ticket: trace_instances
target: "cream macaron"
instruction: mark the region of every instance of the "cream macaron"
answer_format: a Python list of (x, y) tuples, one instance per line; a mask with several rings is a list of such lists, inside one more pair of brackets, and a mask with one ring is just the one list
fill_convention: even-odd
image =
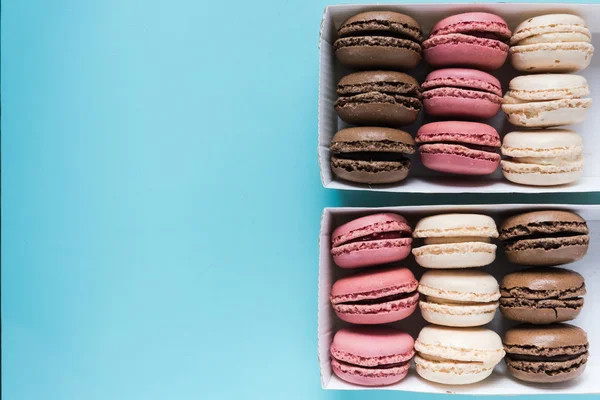
[(417, 291), (423, 295), (419, 304), (423, 318), (428, 322), (438, 325), (457, 327), (468, 327), (484, 325), (492, 321), (499, 306), (500, 291), (497, 280), (490, 274), (479, 270), (465, 269), (461, 270), (431, 270), (422, 275)]
[(488, 216), (476, 214), (442, 214), (424, 218), (418, 222), (413, 232), (413, 238), (424, 238), (424, 245), (412, 250), (417, 263), (423, 267), (437, 269), (478, 267), (488, 265), (495, 260), (497, 246), (491, 243), (491, 238), (498, 238), (498, 232), (494, 220)]
[(469, 384), (481, 381), (491, 375), (495, 366), (502, 360), (505, 354), (500, 336), (491, 330), (483, 328), (454, 328), (430, 325), (422, 329), (415, 343), (416, 354), (415, 359), (417, 373), (426, 380), (442, 384), (457, 385)]
[(546, 130), (516, 131), (508, 133), (504, 138), (501, 149), (502, 155), (510, 157), (501, 161), (501, 167), (505, 178), (512, 182), (526, 185), (539, 186), (548, 186), (566, 184), (577, 180), (581, 176), (584, 164), (581, 136), (571, 130), (557, 129), (548, 129)]
[(536, 72), (572, 72), (581, 70), (587, 67), (590, 63), (594, 52), (594, 48), (591, 43), (591, 33), (586, 24), (585, 20), (579, 16), (567, 14), (549, 14), (528, 19), (517, 26), (510, 41), (509, 57), (514, 68), (519, 71)]
[(585, 118), (586, 112), (592, 103), (592, 98), (586, 98), (590, 93), (588, 83), (583, 76), (568, 74), (540, 74), (518, 76), (510, 81), (509, 88), (503, 99), (502, 109), (506, 115), (509, 122), (513, 125), (527, 127), (549, 127), (567, 125), (582, 122)]

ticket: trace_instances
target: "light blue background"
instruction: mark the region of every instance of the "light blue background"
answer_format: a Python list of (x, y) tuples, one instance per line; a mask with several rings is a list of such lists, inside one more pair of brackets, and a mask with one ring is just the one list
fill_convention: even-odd
[[(2, 10), (2, 390), (5, 399), (269, 399), (273, 398), (304, 399), (424, 399), (426, 395), (377, 392), (327, 392), (320, 389), (316, 349), (317, 234), (321, 209), (326, 206), (359, 205), (430, 204), (449, 202), (538, 202), (538, 196), (452, 196), (341, 193), (322, 189), (317, 164), (317, 45), (320, 20), (326, 1), (259, 1), (45, 0), (4, 0)], [(600, 200), (596, 195), (544, 196), (544, 201), (592, 203)]]

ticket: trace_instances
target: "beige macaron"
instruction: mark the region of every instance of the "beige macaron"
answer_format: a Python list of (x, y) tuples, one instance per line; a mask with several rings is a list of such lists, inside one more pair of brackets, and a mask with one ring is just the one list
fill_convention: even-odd
[(498, 238), (498, 232), (494, 220), (488, 216), (476, 214), (443, 214), (424, 218), (418, 222), (413, 232), (413, 238), (424, 238), (424, 245), (412, 249), (416, 262), (423, 267), (437, 269), (478, 267), (487, 265), (495, 261), (496, 245), (491, 243), (490, 238)]
[(482, 380), (491, 375), (495, 366), (501, 361), (505, 354), (500, 336), (492, 330), (481, 328), (454, 328), (431, 325), (423, 328), (419, 334), (415, 344), (416, 355), (415, 360), (417, 373), (426, 380), (443, 384), (456, 385), (471, 384)]
[(510, 157), (501, 161), (501, 167), (505, 178), (512, 182), (526, 185), (539, 186), (548, 186), (565, 184), (578, 180), (582, 173), (584, 164), (582, 145), (583, 144), (581, 136), (571, 130), (561, 129), (548, 129), (546, 130), (516, 131), (508, 133), (504, 138), (501, 149), (502, 155)]
[(578, 75), (564, 74), (539, 74), (518, 76), (510, 81), (509, 88), (503, 99), (502, 109), (506, 115), (509, 122), (513, 125), (527, 127), (549, 127), (567, 125), (582, 122), (585, 118), (587, 110), (592, 105), (592, 99), (584, 97), (590, 94), (588, 83), (584, 77)]
[(493, 320), (496, 310), (499, 306), (500, 292), (498, 282), (491, 274), (478, 270), (464, 269), (462, 270), (429, 270), (420, 278), (418, 290), (422, 295), (419, 305), (424, 319), (429, 322), (438, 325), (458, 327), (468, 327), (484, 325)]
[(510, 40), (509, 56), (512, 64), (516, 70), (530, 72), (572, 72), (581, 70), (587, 67), (590, 63), (594, 52), (594, 48), (591, 43), (591, 33), (586, 24), (585, 20), (579, 16), (567, 14), (549, 14), (528, 19), (517, 26)]

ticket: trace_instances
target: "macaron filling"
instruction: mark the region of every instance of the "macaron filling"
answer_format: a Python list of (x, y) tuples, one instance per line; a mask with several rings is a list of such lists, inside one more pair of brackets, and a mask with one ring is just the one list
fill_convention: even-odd
[[(573, 373), (578, 370), (586, 364), (589, 356), (588, 345), (583, 346), (575, 346), (577, 350), (570, 347), (556, 348), (554, 353), (563, 353), (552, 356), (539, 356), (523, 354), (523, 347), (513, 346), (505, 346), (507, 354), (505, 358), (505, 361), (509, 369), (531, 375), (539, 374), (548, 377), (557, 377), (564, 375), (566, 380), (571, 379), (567, 375)], [(527, 376), (517, 376), (522, 379)], [(534, 351), (539, 350), (532, 346)], [(563, 379), (556, 379), (557, 382)], [(573, 351), (578, 352), (573, 355)], [(533, 377), (532, 381), (535, 381)]]
[(419, 296), (417, 291), (418, 283), (416, 280), (404, 285), (394, 286), (387, 288), (368, 292), (349, 294), (345, 295), (331, 296), (331, 302), (335, 311), (344, 314), (378, 314), (382, 312), (390, 312), (410, 308), (416, 306)]
[(549, 250), (569, 246), (583, 245), (585, 246), (589, 245), (589, 231), (585, 222), (569, 222), (548, 221), (542, 222), (529, 223), (525, 226), (521, 225), (500, 230), (500, 238), (503, 242), (506, 252), (512, 252), (531, 249), (538, 249)]
[(411, 109), (420, 110), (422, 106), (421, 99), (421, 91), (418, 85), (389, 79), (375, 81), (347, 84), (339, 83), (337, 90), (338, 98), (333, 106), (338, 107), (351, 107), (359, 104), (370, 103), (378, 103), (401, 104)]

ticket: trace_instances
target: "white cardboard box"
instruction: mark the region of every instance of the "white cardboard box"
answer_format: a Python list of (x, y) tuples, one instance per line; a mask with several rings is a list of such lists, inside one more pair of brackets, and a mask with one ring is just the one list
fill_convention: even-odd
[[(569, 127), (582, 135), (584, 140), (585, 165), (582, 177), (577, 183), (555, 187), (529, 187), (511, 183), (503, 178), (499, 168), (494, 175), (483, 177), (454, 177), (426, 169), (420, 162), (418, 154), (412, 156), (413, 163), (409, 177), (405, 181), (394, 184), (371, 186), (350, 183), (339, 179), (331, 172), (329, 144), (334, 134), (349, 125), (339, 119), (332, 104), (337, 100), (336, 87), (340, 78), (352, 71), (342, 67), (335, 57), (333, 44), (337, 37), (337, 29), (350, 16), (367, 10), (392, 10), (410, 15), (418, 21), (426, 35), (436, 22), (448, 15), (470, 11), (486, 11), (500, 15), (506, 20), (512, 31), (522, 21), (533, 16), (556, 12), (577, 14), (585, 18), (593, 35), (593, 45), (600, 53), (600, 4), (527, 4), (494, 3), (488, 4), (401, 4), (379, 5), (336, 5), (326, 7), (321, 24), (319, 90), (319, 122), (318, 149), (321, 178), (324, 187), (334, 189), (432, 193), (489, 192), (506, 193), (510, 192), (527, 193), (578, 192), (600, 191), (600, 156), (592, 149), (600, 149), (600, 138), (597, 133), (600, 123), (600, 101), (595, 101), (588, 111), (586, 122)], [(596, 54), (588, 68), (579, 73), (587, 78), (592, 95), (600, 92), (600, 54)], [(504, 67), (491, 73), (499, 78), (505, 92), (511, 78), (518, 74), (507, 61)], [(502, 136), (514, 129), (505, 120), (504, 115), (501, 111), (490, 122)], [(417, 69), (408, 72), (422, 83), (430, 69), (423, 60)], [(427, 121), (422, 111), (418, 120), (411, 125), (403, 128), (414, 136), (420, 125)]]
[[(385, 211), (398, 213), (406, 217), (413, 228), (419, 219), (426, 216), (450, 212), (470, 212), (486, 214), (492, 216), (498, 225), (505, 217), (523, 212), (544, 209), (564, 209), (574, 211), (586, 219), (591, 232), (591, 241), (587, 255), (580, 261), (563, 266), (578, 272), (584, 276), (588, 290), (582, 312), (572, 323), (586, 330), (590, 344), (590, 357), (583, 375), (573, 381), (557, 384), (530, 384), (516, 380), (508, 375), (502, 361), (496, 368), (492, 376), (479, 383), (463, 386), (449, 386), (432, 383), (420, 378), (412, 365), (408, 375), (404, 380), (395, 385), (380, 387), (376, 389), (416, 392), (473, 394), (484, 395), (557, 394), (567, 394), (600, 393), (600, 322), (594, 308), (600, 304), (600, 276), (598, 272), (597, 261), (600, 257), (600, 243), (595, 233), (600, 231), (600, 205), (474, 205), (460, 206), (448, 205), (446, 206), (427, 206), (368, 208), (327, 208), (323, 210), (319, 242), (318, 325), (318, 355), (320, 367), (322, 388), (327, 389), (362, 390), (370, 388), (351, 384), (341, 380), (334, 375), (331, 370), (329, 349), (333, 336), (338, 329), (348, 325), (336, 316), (330, 304), (329, 297), (332, 284), (340, 277), (353, 272), (336, 267), (330, 254), (330, 234), (336, 227), (357, 217)], [(498, 248), (496, 261), (483, 269), (493, 274), (500, 283), (503, 276), (507, 273), (524, 268), (507, 262), (501, 244), (497, 240)], [(416, 339), (421, 328), (427, 324), (422, 318), (418, 307), (412, 316), (393, 324), (409, 333)], [(503, 319), (501, 313), (497, 311), (495, 318), (487, 327), (493, 329), (502, 336), (504, 331), (516, 323)], [(419, 280), (425, 269), (416, 264), (412, 255), (396, 264), (410, 268)]]

